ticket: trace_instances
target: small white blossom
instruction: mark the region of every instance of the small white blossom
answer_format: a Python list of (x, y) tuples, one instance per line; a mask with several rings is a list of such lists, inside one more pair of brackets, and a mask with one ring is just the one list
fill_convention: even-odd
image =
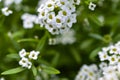
[(30, 69), (32, 65), (32, 63), (28, 60), (29, 59), (24, 57), (19, 61), (19, 65), (21, 65), (23, 67)]
[(19, 51), (19, 55), (21, 58), (26, 56), (27, 55), (27, 51), (26, 53), (25, 49), (21, 49), (23, 50)]
[(96, 4), (95, 4), (91, 2), (90, 1), (89, 6), (88, 8), (93, 11), (95, 10)]
[(29, 58), (35, 60), (38, 58), (39, 52), (37, 51), (31, 51), (29, 55)]
[(109, 57), (107, 53), (108, 52), (102, 52), (102, 51), (98, 53), (99, 56), (101, 61), (108, 60), (108, 56)]
[(2, 9), (2, 13), (6, 16), (8, 16), (13, 13), (12, 11), (7, 8), (9, 7), (5, 7), (3, 8)]
[(113, 55), (108, 58), (110, 64), (115, 64), (119, 61), (118, 60), (116, 55)]
[(119, 54), (120, 49), (119, 48), (119, 47), (114, 46), (110, 46), (110, 54)]

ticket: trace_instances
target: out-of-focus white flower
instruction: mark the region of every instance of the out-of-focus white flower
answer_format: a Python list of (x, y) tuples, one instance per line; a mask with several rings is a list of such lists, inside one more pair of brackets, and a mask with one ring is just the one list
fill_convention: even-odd
[(28, 13), (24, 13), (21, 17), (21, 18), (23, 21), (23, 26), (26, 30), (27, 29), (33, 28), (35, 22), (36, 25), (37, 24), (39, 23), (38, 17), (35, 15), (30, 14)]
[(39, 52), (37, 51), (31, 51), (29, 55), (29, 58), (35, 60), (38, 58)]
[(6, 16), (8, 16), (13, 13), (12, 11), (7, 8), (9, 7), (5, 7), (1, 9), (3, 14)]
[(93, 11), (95, 10), (96, 4), (95, 4), (91, 2), (90, 1), (88, 8)]
[(5, 80), (5, 78), (3, 77), (1, 77), (0, 80)]
[(25, 49), (21, 49), (23, 50), (19, 51), (19, 55), (21, 58), (26, 56), (27, 55), (27, 51), (26, 53)]
[(23, 22), (23, 26), (25, 29), (29, 29), (33, 28), (34, 24), (29, 20), (27, 20)]
[(28, 60), (29, 59), (24, 57), (19, 61), (19, 65), (21, 65), (23, 67), (30, 69), (32, 65), (32, 63)]
[(67, 31), (62, 33), (60, 36), (56, 37), (57, 43), (60, 43), (65, 45), (68, 44), (72, 44), (76, 41), (75, 34), (74, 30), (69, 30)]
[(13, 3), (18, 4), (19, 4), (23, 1), (21, 0), (4, 0), (4, 6), (9, 6), (13, 4)]
[(0, 0), (1, 3), (2, 0)]

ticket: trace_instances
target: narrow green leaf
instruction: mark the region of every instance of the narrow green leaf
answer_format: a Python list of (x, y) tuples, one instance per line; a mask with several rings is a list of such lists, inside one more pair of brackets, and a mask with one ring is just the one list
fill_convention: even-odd
[(43, 65), (41, 67), (42, 71), (43, 71), (49, 74), (59, 74), (60, 72), (60, 71), (52, 67), (47, 66)]
[(103, 40), (103, 37), (101, 35), (92, 33), (88, 35), (94, 38), (99, 40)]
[(103, 24), (98, 18), (96, 15), (91, 15), (90, 14), (89, 19), (95, 23), (95, 24), (99, 26), (103, 26)]
[(69, 49), (71, 50), (71, 53), (74, 58), (78, 64), (79, 62), (80, 64), (81, 60), (79, 53), (73, 48)]
[(17, 67), (19, 68), (15, 68), (2, 72), (1, 75), (6, 75), (15, 74), (20, 72), (26, 69), (22, 68), (23, 67)]
[(90, 53), (90, 54), (89, 58), (94, 61), (96, 56), (97, 56), (99, 51), (100, 51), (101, 48), (100, 47), (95, 49)]
[(19, 59), (19, 55), (14, 53), (12, 54), (8, 54), (6, 57), (14, 59)]
[(22, 39), (17, 41), (18, 43), (25, 42), (38, 42), (38, 40), (34, 39), (29, 39), (31, 38), (27, 39)]
[(34, 76), (38, 75), (37, 74), (37, 70), (35, 66), (32, 66), (32, 71)]
[(40, 50), (44, 47), (46, 40), (46, 35), (44, 36), (43, 37), (39, 42), (36, 49), (38, 51), (42, 51)]
[(56, 53), (53, 59), (52, 60), (52, 64), (51, 62), (52, 66), (56, 66), (58, 62), (60, 56), (59, 53)]

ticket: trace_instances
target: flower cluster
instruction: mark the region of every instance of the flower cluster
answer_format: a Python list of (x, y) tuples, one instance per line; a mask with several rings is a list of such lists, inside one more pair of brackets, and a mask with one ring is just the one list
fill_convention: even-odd
[(76, 80), (97, 80), (97, 76), (99, 76), (97, 74), (98, 70), (97, 66), (94, 64), (89, 66), (87, 65), (83, 65), (79, 72), (78, 73), (78, 74), (75, 79)]
[(98, 80), (119, 80), (118, 76), (118, 74), (119, 76), (118, 71), (116, 66), (108, 65), (106, 63), (102, 63), (98, 66), (100, 66), (100, 71), (102, 76), (99, 76)]
[(45, 26), (45, 27), (50, 33), (54, 34), (58, 34), (68, 30), (72, 27), (72, 24), (76, 22), (76, 15), (75, 11), (76, 11), (75, 7), (76, 9), (75, 5), (79, 5), (80, 4), (80, 0), (48, 0), (48, 1), (40, 5), (39, 9), (38, 7), (39, 16), (38, 14), (39, 20), (39, 22), (41, 26)]
[(115, 45), (111, 45), (107, 47), (102, 48), (102, 52), (101, 50), (98, 54), (101, 61), (108, 61), (110, 65), (120, 65), (120, 42), (116, 43)]
[(13, 13), (12, 11), (7, 8), (9, 7), (5, 7), (1, 9), (2, 13), (6, 16), (8, 16)]
[(28, 13), (24, 13), (21, 17), (21, 18), (23, 21), (23, 26), (25, 29), (32, 28), (33, 28), (35, 22), (36, 25), (38, 23), (38, 19), (36, 15), (33, 15)]
[(19, 64), (20, 65), (23, 67), (30, 69), (32, 65), (31, 59), (32, 60), (36, 60), (38, 58), (39, 52), (38, 51), (34, 51), (34, 50), (30, 52), (26, 52), (25, 49), (23, 49), (19, 52), (19, 56), (21, 57), (21, 61), (20, 59)]
[(110, 65), (109, 65), (106, 63), (102, 62), (99, 66), (99, 67), (98, 69), (97, 65), (94, 64), (89, 66), (87, 65), (83, 65), (83, 66), (80, 70), (75, 78), (75, 80), (119, 80), (119, 75), (120, 75), (118, 70), (116, 66)]

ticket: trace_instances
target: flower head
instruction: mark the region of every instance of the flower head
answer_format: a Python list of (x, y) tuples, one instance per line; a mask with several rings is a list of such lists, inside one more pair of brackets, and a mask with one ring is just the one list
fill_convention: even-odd
[(80, 2), (80, 0), (49, 0), (45, 3), (41, 4), (41, 5), (38, 9), (37, 11), (40, 13), (38, 14), (39, 20), (41, 22), (39, 22), (41, 26), (45, 26), (46, 29), (52, 34), (59, 34), (64, 32), (68, 30), (72, 27), (73, 23), (77, 22), (76, 21), (75, 5), (78, 5)]
[(3, 8), (2, 9), (2, 13), (6, 16), (8, 16), (13, 13), (12, 11), (7, 8), (9, 7), (5, 7)]
[(27, 55), (27, 51), (26, 53), (25, 49), (21, 49), (23, 50), (19, 51), (19, 55), (21, 58), (26, 56)]
[(39, 52), (37, 51), (31, 51), (29, 55), (29, 59), (37, 60), (36, 59), (38, 58)]
[(95, 4), (91, 2), (90, 1), (89, 6), (88, 8), (93, 11), (95, 10), (96, 4)]

